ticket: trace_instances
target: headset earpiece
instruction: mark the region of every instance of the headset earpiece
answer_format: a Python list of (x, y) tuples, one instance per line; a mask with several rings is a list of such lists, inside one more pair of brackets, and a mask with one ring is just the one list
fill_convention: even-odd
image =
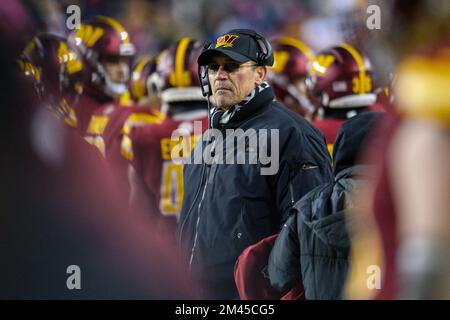
[(204, 97), (209, 97), (211, 94), (211, 89), (208, 76), (208, 67), (206, 66), (199, 66), (199, 75), (201, 86), (202, 93)]
[[(201, 85), (202, 94), (204, 97), (208, 97), (212, 94), (208, 76), (208, 67), (206, 66), (200, 66), (199, 64), (199, 77)], [(204, 46), (202, 52), (206, 50), (210, 49), (212, 43), (211, 42), (207, 42)]]
[(259, 47), (260, 51), (257, 55), (257, 64), (263, 66), (272, 66), (274, 62), (273, 49), (270, 43), (263, 37), (254, 31), (246, 29), (234, 29), (228, 32), (233, 33), (233, 32), (247, 35), (253, 38), (257, 43)]
[(257, 57), (258, 63), (258, 64), (266, 66), (272, 66), (274, 62), (273, 51), (273, 49), (270, 43), (265, 39), (259, 35), (255, 33), (254, 38), (258, 44), (261, 52), (259, 52)]

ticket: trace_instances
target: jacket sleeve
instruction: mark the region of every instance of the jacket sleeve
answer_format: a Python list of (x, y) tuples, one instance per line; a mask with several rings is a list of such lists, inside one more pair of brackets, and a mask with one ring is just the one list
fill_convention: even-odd
[(297, 214), (293, 214), (289, 218), (283, 226), (283, 227), (275, 242), (274, 246), (269, 257), (268, 272), (272, 287), (284, 294), (290, 290), (300, 279), (301, 272), (300, 267), (300, 260), (299, 243), (297, 231)]
[(333, 181), (333, 176), (331, 166), (331, 159), (325, 144), (323, 140), (318, 136), (307, 134), (303, 134), (296, 129), (286, 135), (287, 137), (281, 146), (279, 171), (276, 178), (276, 196), (277, 210), (281, 215), (280, 228), (289, 215), (289, 211), (296, 202), (307, 193), (319, 185)]

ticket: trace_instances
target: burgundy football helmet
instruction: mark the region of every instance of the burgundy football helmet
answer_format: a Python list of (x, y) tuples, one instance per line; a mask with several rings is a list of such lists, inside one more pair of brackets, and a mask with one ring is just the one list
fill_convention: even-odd
[(101, 99), (105, 97), (113, 98), (125, 93), (128, 87), (128, 80), (123, 83), (115, 82), (109, 77), (105, 69), (104, 61), (106, 61), (123, 58), (127, 59), (128, 66), (131, 70), (131, 61), (135, 53), (135, 47), (130, 41), (129, 35), (122, 25), (113, 18), (102, 16), (97, 16), (84, 22), (70, 35), (69, 39), (79, 50), (82, 54), (85, 61), (87, 72), (86, 91), (91, 95), (97, 98)]
[(76, 126), (76, 118), (72, 108), (83, 90), (83, 70), (84, 66), (78, 53), (65, 39), (55, 35), (47, 33), (41, 33), (36, 36), (29, 42), (17, 61), (25, 76), (29, 77), (33, 83), (41, 102), (59, 117), (72, 126)]
[(202, 101), (207, 99), (202, 94), (199, 81), (197, 59), (203, 48), (202, 42), (186, 37), (180, 40), (161, 53), (157, 58), (156, 77), (152, 77), (152, 83), (161, 94), (162, 103), (168, 103), (182, 101)]
[(131, 77), (130, 90), (132, 99), (136, 102), (142, 101), (152, 96), (156, 95), (156, 89), (151, 82), (151, 77), (156, 70), (156, 58), (152, 58), (146, 55), (136, 61)]
[(309, 47), (295, 38), (282, 36), (271, 41), (274, 52), (274, 65), (268, 69), (268, 79), (274, 90), (277, 99), (290, 109), (305, 117), (311, 116), (315, 112), (315, 107), (308, 98), (306, 92), (306, 86), (304, 81), (307, 75), (307, 69), (310, 61), (313, 57), (313, 53)]
[(376, 95), (373, 86), (373, 73), (370, 60), (349, 44), (341, 44), (341, 45), (319, 52), (311, 63), (308, 72), (309, 72), (306, 83), (311, 100), (315, 103), (318, 108), (343, 109), (351, 109), (370, 106), (376, 102)]

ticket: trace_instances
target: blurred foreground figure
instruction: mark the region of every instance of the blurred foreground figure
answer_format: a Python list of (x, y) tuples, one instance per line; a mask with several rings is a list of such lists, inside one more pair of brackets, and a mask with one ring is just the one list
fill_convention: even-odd
[[(0, 129), (4, 140), (0, 162), (0, 174), (2, 178), (0, 189), (0, 299), (128, 299), (133, 298), (164, 299), (189, 297), (188, 288), (181, 271), (172, 257), (167, 256), (166, 240), (152, 232), (152, 221), (146, 217), (126, 214), (126, 200), (118, 193), (102, 159), (96, 150), (86, 143), (76, 132), (65, 125), (42, 105), (48, 105), (46, 98), (53, 94), (59, 98), (59, 93), (50, 89), (58, 86), (46, 87), (48, 94), (36, 97), (35, 87), (21, 73), (15, 62), (22, 45), (10, 42), (5, 29), (0, 28), (0, 66), (2, 70), (0, 77), (1, 92)], [(79, 281), (69, 277), (75, 274), (70, 267), (75, 265), (81, 270)], [(8, 23), (14, 27), (14, 18)]]
[(366, 211), (354, 213), (363, 217), (354, 233), (353, 260), (352, 272), (347, 285), (347, 298), (407, 299), (450, 299), (450, 204), (449, 200), (450, 178), (450, 39), (446, 40), (422, 53), (410, 56), (403, 60), (398, 70), (398, 79), (396, 89), (396, 101), (399, 114), (395, 115), (379, 129), (379, 135), (383, 137), (381, 144), (373, 144), (368, 156), (375, 158), (380, 165), (375, 173), (374, 186), (359, 200), (366, 205)]
[(68, 126), (76, 128), (77, 122), (74, 106), (78, 101), (83, 91), (83, 79), (84, 65), (78, 52), (63, 38), (59, 36), (47, 33), (38, 33), (27, 45), (17, 60), (18, 65), (24, 74), (26, 79), (35, 90), (41, 104), (49, 110)]

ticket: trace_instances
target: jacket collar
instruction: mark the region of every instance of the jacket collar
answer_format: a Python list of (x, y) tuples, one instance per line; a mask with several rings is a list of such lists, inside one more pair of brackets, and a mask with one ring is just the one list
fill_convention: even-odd
[(254, 89), (247, 98), (237, 105), (231, 108), (225, 112), (215, 108), (212, 110), (211, 121), (213, 128), (232, 127), (236, 126), (239, 123), (249, 118), (258, 112), (274, 99), (274, 94), (272, 89), (265, 81), (262, 84)]

